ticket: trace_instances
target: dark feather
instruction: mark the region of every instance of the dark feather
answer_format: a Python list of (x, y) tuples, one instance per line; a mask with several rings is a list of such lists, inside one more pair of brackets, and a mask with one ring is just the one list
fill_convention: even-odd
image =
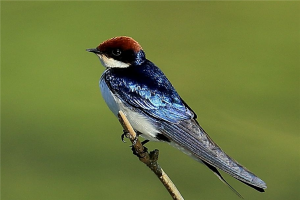
[(164, 75), (161, 70), (152, 63), (146, 60), (145, 63), (138, 66), (131, 66), (125, 69), (120, 68), (107, 70), (104, 75), (105, 80), (107, 84), (114, 93), (116, 95), (130, 106), (140, 109), (147, 114), (160, 120), (168, 121), (173, 123), (181, 120), (193, 118), (194, 116), (193, 112), (187, 108), (176, 91), (173, 87), (168, 79)]
[(261, 192), (266, 188), (266, 184), (255, 175), (231, 158), (216, 144), (210, 138), (197, 122), (195, 113), (190, 108), (181, 98), (161, 70), (148, 60), (139, 65), (132, 65), (126, 69), (116, 68), (107, 70), (103, 76), (108, 86), (115, 95), (125, 104), (130, 108), (146, 116), (153, 124), (159, 130), (162, 135), (158, 135), (159, 138), (174, 142), (179, 147), (190, 154), (195, 158), (202, 161), (224, 182), (228, 184), (219, 173), (216, 168), (220, 169), (237, 179)]
[(233, 159), (228, 156), (217, 144), (212, 141), (208, 135), (198, 124), (193, 118), (189, 120), (184, 120), (178, 123), (161, 122), (161, 131), (174, 142), (179, 146), (183, 148), (188, 152), (190, 152), (195, 159), (203, 161), (208, 165), (220, 169), (224, 171), (233, 177), (261, 192), (266, 188), (266, 184), (254, 174), (241, 165)]
[(222, 176), (218, 170), (213, 166), (209, 164), (204, 161), (201, 161), (211, 170), (212, 170), (215, 175), (225, 184), (238, 196), (243, 199), (242, 195), (237, 192)]

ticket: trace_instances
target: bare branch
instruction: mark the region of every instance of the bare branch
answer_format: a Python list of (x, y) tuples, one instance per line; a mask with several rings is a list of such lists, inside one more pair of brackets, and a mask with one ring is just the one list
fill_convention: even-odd
[(174, 200), (182, 200), (184, 199), (174, 184), (168, 176), (159, 165), (157, 162), (158, 158), (159, 152), (156, 148), (155, 150), (149, 153), (147, 152), (138, 138), (136, 133), (129, 122), (125, 115), (122, 111), (119, 111), (119, 115), (118, 113), (119, 120), (125, 131), (129, 133), (129, 138), (132, 143), (134, 149), (138, 156), (140, 161), (147, 165), (156, 175), (168, 191)]

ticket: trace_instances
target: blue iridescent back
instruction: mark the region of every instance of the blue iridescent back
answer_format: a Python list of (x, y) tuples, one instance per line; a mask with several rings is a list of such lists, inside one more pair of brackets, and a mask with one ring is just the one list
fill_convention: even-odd
[(159, 120), (163, 120), (174, 123), (186, 119), (190, 119), (194, 117), (194, 114), (184, 103), (170, 82), (159, 68), (150, 61), (146, 60), (141, 65), (132, 65), (126, 69), (118, 68), (113, 68), (106, 71), (104, 77), (108, 86), (109, 86), (114, 93), (128, 105), (138, 109), (143, 112), (154, 117)]

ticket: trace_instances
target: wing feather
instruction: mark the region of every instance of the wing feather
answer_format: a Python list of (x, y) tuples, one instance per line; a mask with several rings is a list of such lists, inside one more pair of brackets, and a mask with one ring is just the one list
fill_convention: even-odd
[(104, 77), (107, 84), (115, 94), (130, 106), (140, 109), (149, 115), (159, 120), (163, 120), (174, 123), (180, 120), (189, 119), (194, 117), (194, 113), (187, 107), (169, 81), (161, 71), (160, 69), (150, 62), (148, 62), (141, 66), (132, 66), (126, 69), (112, 69), (105, 72)]
[(216, 144), (210, 138), (197, 122), (195, 114), (180, 97), (169, 81), (161, 71), (152, 63), (149, 61), (140, 66), (132, 66), (126, 69), (111, 69), (106, 71), (103, 77), (113, 93), (121, 99), (123, 103), (130, 107), (137, 109), (151, 120), (153, 120), (153, 124), (157, 124), (158, 128), (163, 135), (171, 140), (178, 146), (182, 147), (198, 160), (202, 161), (214, 171), (216, 175), (224, 181), (215, 168), (221, 169), (235, 178), (259, 191), (264, 191), (266, 184), (255, 175), (231, 158)]
[(263, 181), (254, 174), (241, 165), (236, 161), (228, 156), (217, 144), (212, 141), (208, 135), (194, 119), (190, 119), (188, 120), (183, 120), (176, 124), (167, 122), (161, 122), (161, 130), (165, 136), (166, 136), (192, 154), (192, 156), (199, 160), (203, 161), (209, 165), (215, 167), (224, 171), (233, 177), (250, 186), (258, 190), (259, 191), (263, 192), (266, 187), (265, 181)]

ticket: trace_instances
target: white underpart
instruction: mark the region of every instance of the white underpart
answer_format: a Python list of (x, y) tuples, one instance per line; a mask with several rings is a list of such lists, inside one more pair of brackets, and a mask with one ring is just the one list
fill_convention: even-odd
[(121, 110), (126, 116), (130, 123), (134, 129), (135, 130), (140, 132), (143, 133), (141, 136), (146, 139), (153, 141), (158, 141), (155, 137), (159, 132), (155, 126), (144, 116), (139, 113), (134, 111), (127, 107), (122, 103), (120, 99), (119, 99), (112, 93), (103, 79), (101, 77), (100, 82), (100, 87), (102, 95), (106, 103), (110, 109), (114, 114), (114, 115), (118, 116), (118, 112)]
[(129, 67), (129, 64), (127, 63), (122, 62), (114, 59), (113, 58), (109, 58), (102, 54), (101, 56), (101, 54), (97, 54), (97, 55), (99, 58), (102, 64), (103, 65), (107, 68), (125, 68)]

